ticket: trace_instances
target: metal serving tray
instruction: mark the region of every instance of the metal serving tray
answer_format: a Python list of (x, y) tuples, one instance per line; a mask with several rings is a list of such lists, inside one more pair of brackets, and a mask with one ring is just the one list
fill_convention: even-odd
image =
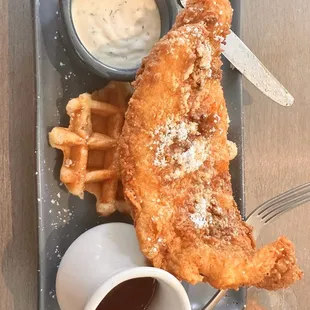
[[(49, 146), (47, 133), (55, 126), (67, 126), (69, 120), (65, 112), (65, 106), (70, 98), (75, 97), (84, 92), (90, 92), (104, 86), (107, 82), (94, 75), (79, 62), (73, 53), (66, 37), (59, 10), (58, 0), (35, 0), (34, 5), (35, 29), (36, 64), (37, 98), (37, 171), (39, 251), (39, 309), (43, 310), (52, 309), (59, 309), (55, 292), (55, 282), (57, 269), (63, 255), (72, 242), (80, 235), (88, 229), (99, 224), (116, 221), (131, 222), (130, 218), (119, 214), (115, 214), (107, 218), (101, 218), (96, 215), (95, 200), (92, 195), (86, 194), (85, 200), (69, 195), (65, 187), (59, 182), (59, 174), (62, 158), (62, 154)], [(244, 213), (244, 202), (243, 153), (242, 95), (241, 77), (237, 71), (230, 68), (226, 61), (223, 68), (224, 72), (223, 85), (231, 122), (229, 135), (231, 140), (237, 143), (239, 151), (238, 157), (231, 164), (231, 169), (235, 198), (243, 215)], [(206, 283), (194, 287), (184, 284), (187, 290), (192, 303), (193, 309), (199, 309), (212, 296), (214, 291)], [(243, 309), (245, 295), (242, 291), (229, 293), (227, 297), (215, 309)], [(240, 0), (233, 0), (234, 14), (233, 31), (239, 33)]]

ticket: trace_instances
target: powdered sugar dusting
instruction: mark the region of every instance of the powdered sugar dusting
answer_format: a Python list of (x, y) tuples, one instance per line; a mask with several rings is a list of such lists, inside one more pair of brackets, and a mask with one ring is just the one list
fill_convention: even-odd
[(170, 119), (169, 118), (165, 125), (166, 126), (161, 126), (155, 129), (153, 135), (158, 137), (158, 139), (154, 139), (154, 143), (157, 147), (155, 153), (154, 165), (161, 168), (165, 168), (169, 166), (175, 166), (174, 170), (169, 177), (175, 179), (183, 176), (188, 173), (196, 171), (204, 162), (208, 158), (209, 144), (205, 137), (201, 136), (198, 130), (198, 124), (194, 122), (175, 122)]
[(204, 42), (204, 44), (201, 44), (197, 49), (198, 54), (201, 58), (200, 63), (200, 68), (203, 69), (207, 70), (207, 74), (206, 75), (209, 79), (212, 75), (211, 63), (212, 59), (212, 49), (209, 43), (210, 42)]
[(231, 241), (232, 238), (235, 238), (239, 236), (238, 224), (237, 224), (240, 220), (236, 212), (227, 212), (220, 206), (218, 201), (214, 197), (215, 193), (210, 190), (206, 189), (205, 190), (201, 190), (195, 194), (192, 203), (194, 207), (193, 213), (189, 213), (189, 219), (193, 224), (194, 228), (198, 230), (204, 230), (204, 236), (206, 240), (211, 237), (218, 239)]
[(198, 124), (192, 122), (188, 123), (182, 122), (175, 124), (170, 118), (164, 126), (156, 128), (153, 135), (158, 135), (159, 137), (158, 141), (153, 142), (158, 145), (155, 155), (154, 165), (160, 167), (165, 168), (168, 164), (165, 154), (166, 149), (170, 146), (174, 144), (175, 142), (180, 141), (178, 142), (186, 141), (190, 134), (197, 134)]
[(198, 202), (195, 205), (195, 212), (192, 214), (190, 214), (190, 218), (191, 220), (194, 224), (196, 228), (201, 229), (213, 223), (213, 218), (211, 213), (209, 213), (207, 209), (209, 205), (209, 201), (208, 200), (204, 198), (200, 198)]
[(175, 172), (172, 175), (173, 178), (178, 178), (181, 174), (182, 176), (182, 171), (183, 169), (185, 173), (195, 172), (194, 171), (198, 170), (200, 166), (202, 166), (205, 160), (207, 159), (208, 155), (208, 144), (205, 139), (201, 138), (194, 141), (188, 150), (182, 153), (177, 153), (173, 155), (173, 159), (175, 160), (177, 164), (179, 164), (181, 168), (177, 168)]

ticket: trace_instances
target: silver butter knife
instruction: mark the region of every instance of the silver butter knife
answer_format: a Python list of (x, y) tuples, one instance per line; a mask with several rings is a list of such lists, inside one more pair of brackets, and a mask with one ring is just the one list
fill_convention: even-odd
[[(223, 54), (232, 65), (263, 93), (275, 102), (283, 106), (291, 106), (294, 102), (294, 98), (285, 88), (270, 72), (259, 60), (253, 53), (242, 41), (233, 31), (226, 37), (226, 44), (222, 44)], [(180, 11), (186, 6), (186, 0), (178, 0), (179, 10)]]
[(226, 45), (222, 44), (223, 53), (230, 63), (264, 94), (277, 103), (283, 106), (291, 106), (294, 102), (294, 98), (285, 88), (269, 71), (242, 41), (233, 31), (226, 37)]

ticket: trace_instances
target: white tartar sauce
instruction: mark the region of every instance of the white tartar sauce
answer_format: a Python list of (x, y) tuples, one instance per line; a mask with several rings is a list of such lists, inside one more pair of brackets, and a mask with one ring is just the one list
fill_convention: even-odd
[(140, 63), (141, 59), (147, 55), (155, 43), (160, 38), (161, 26), (160, 16), (158, 8), (154, 0), (73, 0), (71, 9), (73, 22), (77, 34), (85, 48), (96, 58), (105, 64), (117, 68), (123, 68), (125, 69), (134, 68)]

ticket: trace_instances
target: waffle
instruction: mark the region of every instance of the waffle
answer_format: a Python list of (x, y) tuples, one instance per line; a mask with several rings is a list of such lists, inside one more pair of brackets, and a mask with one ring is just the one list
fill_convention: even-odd
[(96, 207), (98, 214), (102, 216), (107, 216), (117, 210), (124, 212), (128, 212), (128, 206), (124, 201), (122, 188), (119, 179), (119, 166), (117, 145), (124, 121), (124, 116), (128, 101), (131, 95), (131, 89), (129, 83), (111, 82), (104, 88), (95, 92), (91, 95), (86, 93), (81, 95), (77, 98), (70, 100), (66, 107), (67, 113), (70, 118), (70, 123), (69, 128), (55, 127), (49, 134), (49, 139), (51, 146), (60, 150), (63, 152), (63, 163), (60, 172), (60, 179), (66, 186), (69, 192), (83, 199), (85, 190), (95, 195), (97, 200)]

